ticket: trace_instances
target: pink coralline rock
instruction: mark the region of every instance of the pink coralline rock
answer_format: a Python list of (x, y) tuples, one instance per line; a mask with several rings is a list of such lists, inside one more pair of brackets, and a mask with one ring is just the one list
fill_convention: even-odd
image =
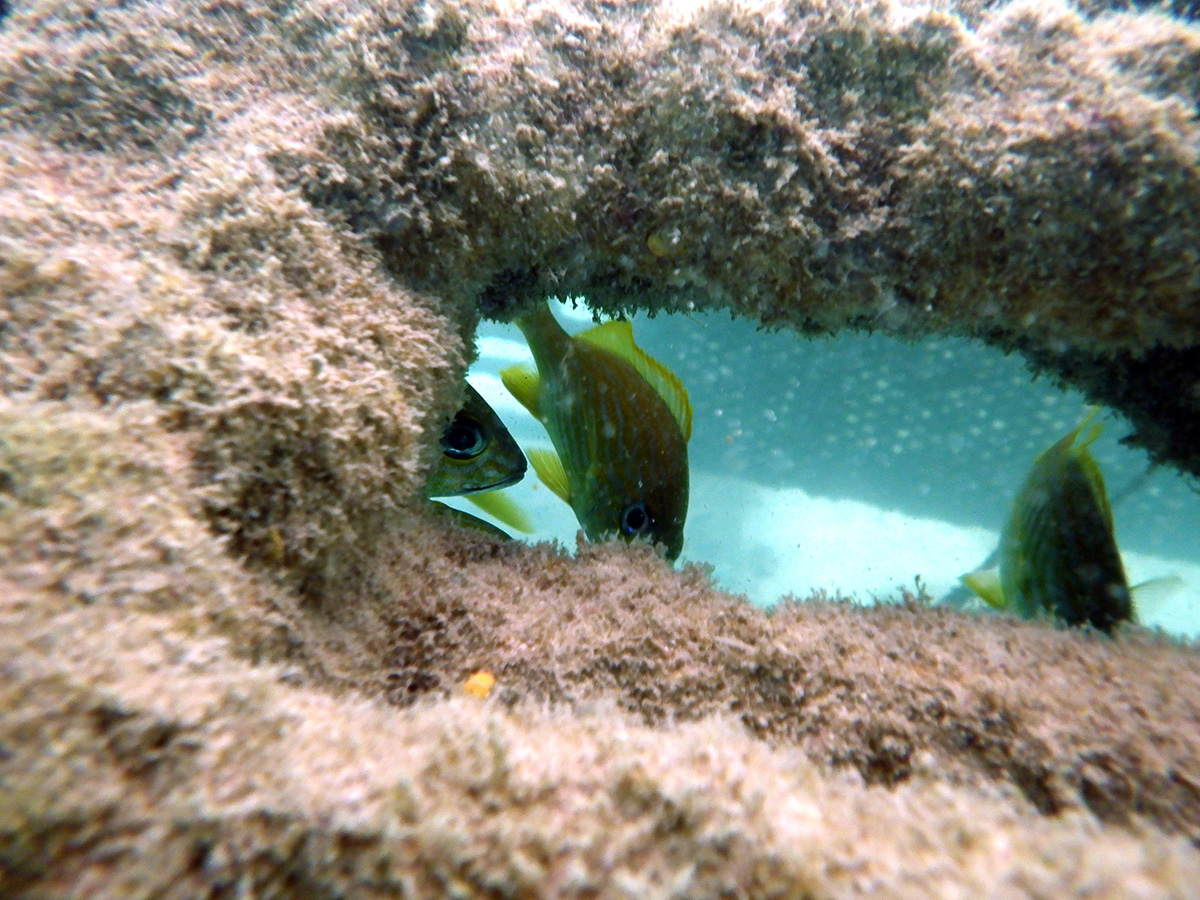
[[(441, 896), (1184, 897), (1200, 882), (1200, 663), (1195, 648), (1132, 629), (1113, 638), (932, 609), (915, 597), (869, 610), (818, 600), (766, 612), (715, 591), (701, 569), (673, 570), (643, 547), (528, 547), (462, 531), (428, 513), (421, 491), (442, 423), (457, 404), (479, 317), (505, 317), (544, 294), (582, 293), (603, 310), (715, 308), (812, 333), (851, 327), (975, 336), (1012, 348), (1131, 412), (1157, 454), (1194, 471), (1200, 204), (1198, 29), (1162, 14), (1083, 12), (1058, 3), (907, 7), (898, 3), (228, 3), (0, 3), (0, 895), (7, 897)], [(496, 678), (484, 700), (462, 689), (481, 670)]]

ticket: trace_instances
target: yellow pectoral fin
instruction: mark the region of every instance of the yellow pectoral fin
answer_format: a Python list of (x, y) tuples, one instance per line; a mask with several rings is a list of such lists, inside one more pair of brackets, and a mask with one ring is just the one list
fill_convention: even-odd
[(527, 450), (527, 456), (540, 480), (554, 493), (570, 506), (571, 494), (567, 477), (561, 461), (557, 454), (553, 450), (541, 449)]
[(1001, 610), (1007, 609), (1007, 602), (1002, 589), (998, 568), (978, 571), (962, 576), (960, 580), (972, 591), (992, 607)]
[(526, 514), (507, 491), (495, 490), (465, 495), (466, 499), (505, 525), (521, 533), (530, 533), (535, 529)]
[(504, 540), (510, 540), (511, 536), (501, 529), (486, 521), (461, 510), (438, 501), (430, 501), (431, 507), (435, 514), (448, 518), (460, 527), (476, 530)]
[(523, 364), (517, 364), (503, 369), (499, 372), (502, 383), (512, 396), (537, 419), (541, 422), (540, 405), (540, 376), (535, 369)]
[(672, 371), (635, 345), (631, 323), (626, 320), (616, 320), (599, 325), (575, 335), (576, 339), (608, 351), (630, 363), (664, 401), (679, 425), (685, 441), (690, 439), (692, 427), (692, 409), (686, 389)]
[(1135, 620), (1148, 607), (1152, 609), (1165, 603), (1186, 586), (1184, 579), (1177, 575), (1157, 577), (1140, 583), (1130, 588), (1131, 599), (1135, 610)]

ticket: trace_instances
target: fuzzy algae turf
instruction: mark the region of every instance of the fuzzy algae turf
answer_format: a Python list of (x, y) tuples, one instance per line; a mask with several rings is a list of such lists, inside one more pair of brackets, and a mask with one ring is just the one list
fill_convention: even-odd
[[(940, 332), (976, 336), (1031, 355), (1049, 372), (1075, 373), (1088, 392), (1130, 414), (1152, 453), (1200, 472), (1192, 358), (1200, 277), (1200, 130), (1196, 124), (1198, 29), (1162, 16), (1114, 15), (1089, 20), (1062, 3), (1022, 2), (983, 11), (973, 29), (947, 10), (869, 3), (818, 2), (762, 9), (741, 4), (629, 6), (595, 15), (569, 4), (536, 5), (519, 17), (490, 6), (451, 5), (414, 12), (383, 6), (364, 18), (344, 60), (357, 113), (324, 132), (326, 159), (304, 180), (305, 195), (379, 241), (394, 272), (435, 292), (484, 298), (484, 310), (507, 317), (516, 302), (579, 294), (600, 309), (724, 307), (771, 324), (825, 333), (849, 325), (896, 333)], [(1153, 368), (1141, 364), (1151, 346), (1159, 351)]]
[[(548, 293), (583, 292), (601, 308), (715, 305), (783, 326), (972, 334), (1012, 346), (1136, 411), (1156, 452), (1191, 470), (1198, 287), (1197, 30), (1157, 15), (1086, 16), (1050, 2), (919, 11), (881, 4), (706, 5), (238, 3), (18, 4), (0, 24), (0, 710), (0, 892), (7, 896), (437, 895), (476, 896), (1188, 896), (1200, 873), (1200, 663), (1194, 650), (1131, 634), (1112, 641), (1008, 621), (981, 622), (915, 605), (867, 610), (813, 603), (766, 615), (633, 547), (581, 548), (579, 558), (458, 532), (425, 516), (420, 493), (446, 414), (456, 408), (476, 319)], [(480, 669), (498, 678), (486, 702), (463, 695), (462, 684)]]

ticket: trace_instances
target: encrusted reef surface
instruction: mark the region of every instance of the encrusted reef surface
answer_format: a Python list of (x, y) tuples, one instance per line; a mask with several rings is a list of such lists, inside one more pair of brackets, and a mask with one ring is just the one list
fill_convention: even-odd
[[(1190, 897), (1200, 882), (1200, 660), (1195, 649), (1133, 632), (1113, 639), (929, 609), (914, 601), (868, 610), (827, 602), (787, 605), (770, 615), (712, 590), (701, 570), (672, 571), (644, 548), (581, 547), (577, 557), (458, 531), (424, 513), (420, 488), (443, 416), (456, 405), (475, 323), (548, 293), (582, 293), (601, 308), (718, 306), (783, 327), (965, 333), (1015, 347), (1133, 413), (1159, 456), (1194, 472), (1200, 254), (1200, 31), (1168, 17), (1029, 3), (914, 9), (879, 3), (712, 4), (230, 3), (0, 3), (0, 895), (7, 897), (443, 896)], [(461, 687), (480, 668), (498, 679), (484, 701)]]

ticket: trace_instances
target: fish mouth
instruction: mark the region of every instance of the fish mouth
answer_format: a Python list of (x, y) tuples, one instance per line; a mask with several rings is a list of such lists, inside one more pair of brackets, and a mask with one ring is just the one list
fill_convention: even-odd
[(490, 483), (476, 487), (470, 489), (462, 492), (462, 495), (467, 495), (495, 490), (510, 486), (519, 482), (524, 476), (525, 472), (520, 472), (505, 477)]

